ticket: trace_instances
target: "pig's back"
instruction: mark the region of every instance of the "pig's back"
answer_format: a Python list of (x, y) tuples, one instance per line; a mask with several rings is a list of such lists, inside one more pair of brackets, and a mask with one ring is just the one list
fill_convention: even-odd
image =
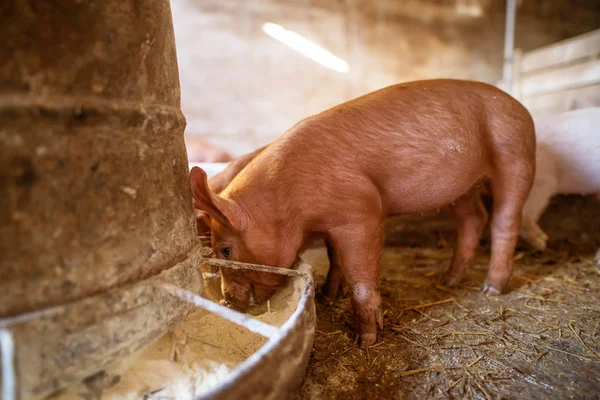
[[(558, 189), (560, 193), (569, 193), (586, 194), (600, 192), (600, 108), (596, 107), (567, 112), (547, 117), (536, 118), (535, 123), (538, 146), (544, 148), (545, 152), (538, 152), (538, 157), (552, 157), (557, 173)], [(543, 160), (537, 160), (539, 164)]]
[[(477, 183), (493, 175), (497, 165), (506, 165), (532, 157), (534, 149), (533, 126), (528, 112), (515, 100), (502, 91), (487, 84), (453, 80), (430, 80), (413, 82), (392, 86), (340, 105), (302, 122), (285, 135), (274, 149), (288, 150), (285, 159), (287, 165), (295, 165), (294, 174), (311, 170), (313, 181), (320, 180), (319, 187), (337, 186), (330, 191), (344, 191), (340, 186), (347, 183), (347, 191), (356, 190), (355, 182), (348, 176), (358, 176), (370, 180), (380, 191), (390, 213), (411, 213), (439, 207), (455, 200), (468, 191)], [(314, 167), (310, 162), (316, 162), (322, 167), (318, 177), (314, 177)], [(515, 141), (522, 143), (515, 147)]]
[[(520, 125), (530, 125), (533, 129), (533, 122), (527, 110), (513, 98), (496, 87), (484, 83), (447, 79), (438, 79), (412, 82), (391, 86), (344, 103), (306, 120), (306, 129), (299, 123), (295, 128), (301, 131), (310, 132), (306, 142), (317, 145), (320, 139), (313, 136), (314, 132), (319, 132), (324, 142), (336, 145), (329, 147), (331, 153), (336, 153), (335, 146), (348, 147), (359, 150), (355, 153), (371, 160), (375, 156), (397, 158), (400, 153), (417, 161), (421, 157), (413, 150), (420, 150), (437, 155), (436, 159), (445, 159), (450, 162), (455, 155), (459, 159), (467, 154), (471, 157), (488, 153), (514, 142), (515, 137), (523, 137), (522, 132), (516, 133)], [(535, 142), (532, 128), (527, 139), (530, 145)]]

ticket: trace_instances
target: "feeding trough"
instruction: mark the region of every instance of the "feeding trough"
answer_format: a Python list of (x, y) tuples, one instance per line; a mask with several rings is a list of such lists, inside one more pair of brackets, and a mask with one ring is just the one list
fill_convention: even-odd
[[(239, 398), (274, 399), (283, 398), (301, 383), (313, 342), (315, 325), (314, 292), (310, 267), (300, 260), (292, 271), (201, 257), (203, 248), (196, 247), (187, 259), (156, 277), (107, 293), (43, 311), (1, 320), (2, 383), (3, 399), (36, 399), (50, 395), (52, 399), (102, 398), (123, 399), (127, 398), (164, 399), (203, 398), (218, 399)], [(271, 298), (261, 310), (254, 310), (254, 316), (239, 313), (206, 298), (212, 296), (204, 290), (211, 283), (203, 280), (199, 265), (206, 265), (247, 269), (283, 274), (290, 277), (288, 284)], [(168, 333), (160, 335), (162, 325), (178, 322)]]

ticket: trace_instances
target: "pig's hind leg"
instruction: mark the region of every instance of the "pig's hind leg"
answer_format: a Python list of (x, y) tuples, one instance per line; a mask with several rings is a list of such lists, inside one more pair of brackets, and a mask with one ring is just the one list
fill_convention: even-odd
[(377, 338), (377, 328), (383, 329), (383, 315), (381, 311), (381, 298), (377, 289), (377, 279), (379, 271), (379, 258), (383, 243), (383, 221), (362, 224), (354, 224), (336, 227), (328, 232), (331, 245), (335, 248), (336, 258), (340, 261), (339, 266), (341, 271), (352, 291), (353, 303), (359, 320), (361, 331), (361, 343), (363, 347), (373, 344)]
[(505, 164), (503, 170), (498, 170), (492, 181), (493, 206), (491, 227), (492, 245), (491, 259), (487, 276), (482, 290), (489, 295), (497, 295), (501, 293), (513, 273), (513, 257), (520, 230), (522, 218), (522, 211), (533, 183), (534, 168), (525, 161), (519, 163)]
[(457, 225), (457, 243), (449, 269), (444, 282), (448, 286), (453, 286), (459, 283), (463, 278), (469, 266), (473, 261), (477, 247), (478, 248), (482, 232), (486, 225), (488, 220), (488, 214), (482, 202), (479, 190), (475, 190), (463, 196), (454, 203), (450, 208), (451, 214)]
[(548, 237), (538, 224), (539, 218), (547, 206), (551, 198), (554, 193), (554, 189), (548, 186), (539, 186), (536, 184), (533, 189), (529, 198), (523, 210), (523, 222), (520, 234), (522, 238), (534, 248), (541, 251), (545, 250), (547, 246)]

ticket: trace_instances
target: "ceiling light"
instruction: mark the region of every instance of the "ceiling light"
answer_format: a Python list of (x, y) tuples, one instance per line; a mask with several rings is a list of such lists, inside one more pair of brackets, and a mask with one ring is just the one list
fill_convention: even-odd
[(336, 71), (340, 73), (345, 73), (349, 71), (349, 66), (345, 61), (337, 57), (328, 51), (317, 45), (293, 31), (286, 30), (283, 26), (268, 22), (262, 26), (263, 31), (268, 35), (316, 62), (328, 68)]

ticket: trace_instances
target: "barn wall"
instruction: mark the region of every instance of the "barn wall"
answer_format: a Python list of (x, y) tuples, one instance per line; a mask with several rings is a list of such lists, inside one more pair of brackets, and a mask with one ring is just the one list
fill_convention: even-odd
[[(410, 0), (340, 0), (336, 1), (304, 0), (172, 0), (182, 91), (182, 106), (188, 122), (187, 137), (202, 137), (239, 155), (275, 139), (300, 119), (351, 98), (400, 81), (441, 77), (464, 78), (496, 83), (501, 75), (504, 22), (504, 1), (495, 0), (463, 1), (464, 6), (457, 13), (456, 1)], [(518, 14), (516, 46), (528, 50), (600, 27), (597, 15), (600, 3), (592, 1), (557, 2), (540, 0), (523, 2)], [(261, 28), (264, 22), (274, 22), (303, 35), (349, 63), (350, 72), (343, 74), (325, 68), (264, 34)]]

